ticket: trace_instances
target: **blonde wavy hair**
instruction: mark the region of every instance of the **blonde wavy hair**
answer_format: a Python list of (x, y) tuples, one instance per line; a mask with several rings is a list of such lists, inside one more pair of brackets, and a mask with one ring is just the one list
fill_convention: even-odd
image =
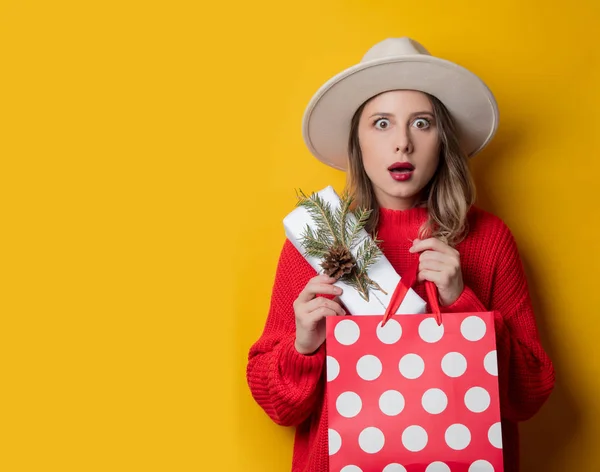
[[(467, 156), (460, 149), (456, 128), (452, 118), (446, 107), (434, 96), (425, 93), (431, 102), (440, 141), (440, 158), (438, 167), (434, 175), (422, 193), (422, 199), (415, 205), (428, 207), (428, 219), (419, 232), (419, 238), (436, 237), (453, 247), (465, 238), (468, 232), (467, 214), (476, 197), (475, 185), (468, 164)], [(358, 134), (358, 126), (364, 107), (373, 97), (358, 108), (352, 119), (348, 146), (349, 158), (349, 165), (347, 181), (347, 190), (354, 198), (354, 205), (373, 210), (365, 229), (373, 235), (379, 223), (379, 206), (370, 180), (364, 169)]]

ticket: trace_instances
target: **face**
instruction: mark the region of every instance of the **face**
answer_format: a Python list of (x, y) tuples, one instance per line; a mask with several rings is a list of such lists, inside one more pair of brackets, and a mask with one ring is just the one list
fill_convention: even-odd
[(365, 170), (373, 185), (374, 191), (379, 205), (385, 208), (404, 210), (412, 207), (425, 187), (434, 175), (438, 165), (440, 149), (437, 126), (435, 122), (432, 105), (426, 95), (418, 91), (400, 90), (383, 93), (373, 98), (364, 108), (358, 124), (358, 136)]

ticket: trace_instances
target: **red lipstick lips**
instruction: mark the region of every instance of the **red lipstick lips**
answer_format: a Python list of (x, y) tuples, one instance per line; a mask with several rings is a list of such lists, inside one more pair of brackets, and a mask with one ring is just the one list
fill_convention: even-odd
[(414, 169), (413, 165), (407, 162), (397, 162), (388, 167), (388, 171), (389, 171), (392, 178), (397, 181), (407, 181), (412, 177)]

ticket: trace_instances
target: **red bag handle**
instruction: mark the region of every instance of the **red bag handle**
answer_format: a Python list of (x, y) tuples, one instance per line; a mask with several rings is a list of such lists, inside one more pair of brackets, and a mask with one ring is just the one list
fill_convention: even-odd
[[(389, 304), (384, 315), (382, 326), (384, 326), (387, 322), (396, 312), (404, 300), (409, 290), (415, 283), (417, 279), (419, 263), (417, 262), (408, 272), (405, 277), (402, 277), (393, 293)], [(429, 304), (430, 305), (438, 325), (441, 325), (442, 321), (441, 309), (439, 304), (437, 288), (434, 283), (427, 281), (425, 283), (427, 296)]]

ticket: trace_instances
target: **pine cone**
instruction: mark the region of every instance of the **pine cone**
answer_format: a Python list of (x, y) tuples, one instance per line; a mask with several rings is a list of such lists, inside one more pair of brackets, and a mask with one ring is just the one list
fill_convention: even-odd
[(339, 245), (332, 247), (327, 255), (323, 259), (321, 266), (324, 270), (325, 274), (336, 279), (339, 279), (345, 275), (350, 274), (356, 265), (355, 260), (351, 252), (346, 247)]

